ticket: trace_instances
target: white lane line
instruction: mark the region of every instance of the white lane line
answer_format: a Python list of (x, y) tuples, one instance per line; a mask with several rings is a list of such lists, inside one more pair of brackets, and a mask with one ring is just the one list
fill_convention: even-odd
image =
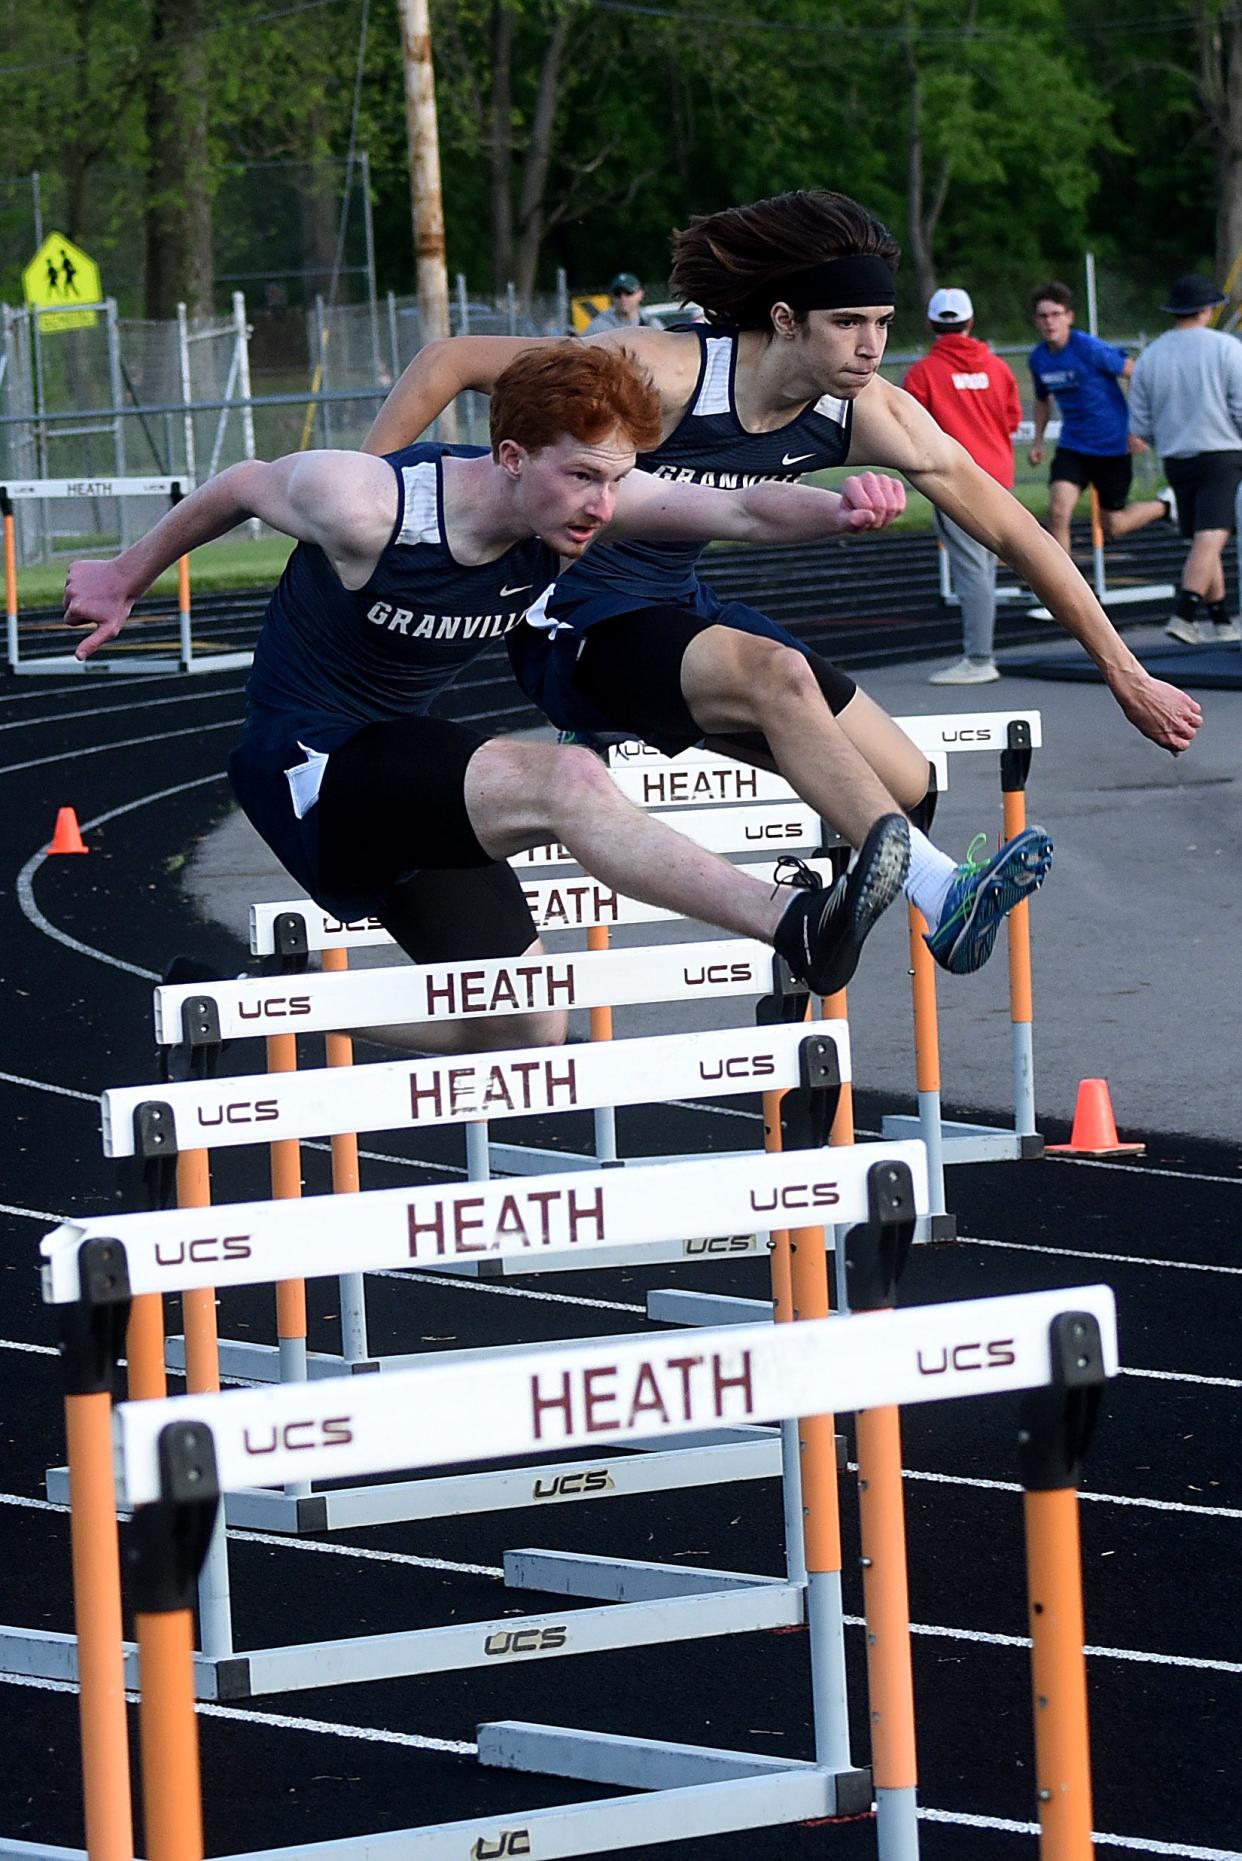
[[(447, 1275), (434, 1275), (436, 1287), (451, 1287), (457, 1289), (469, 1289), (504, 1296), (645, 1315), (645, 1304), (615, 1301), (526, 1289), (489, 1281), (483, 1281)], [(371, 1278), (389, 1279), (409, 1284), (413, 1276), (405, 1271), (380, 1269), (367, 1275)]]
[[(503, 1582), (504, 1567), (364, 1548), (230, 1526), (227, 1535), (230, 1541), (255, 1543), (292, 1551), (339, 1556), (357, 1561), (381, 1562), (453, 1574), (480, 1576)], [(1094, 1659), (1189, 1669), (1233, 1675), (1242, 1673), (1242, 1662), (1102, 1646), (1086, 1646), (1085, 1653)], [(1029, 1651), (1030, 1637), (944, 1625), (911, 1623), (911, 1633), (926, 1637)], [(0, 1493), (0, 1506), (67, 1514), (70, 1508), (64, 1503)], [(843, 1619), (848, 1627), (864, 1629), (865, 1617), (846, 1614)]]
[(195, 736), (213, 729), (239, 729), (243, 720), (239, 716), (211, 722), (198, 722), (192, 727), (121, 740), (85, 746), (47, 756), (0, 767), (0, 776), (67, 761), (76, 761), (89, 755), (110, 753), (125, 748), (168, 741), (187, 736)]
[[(229, 1526), (227, 1534), (230, 1541), (251, 1542), (294, 1551), (340, 1556), (358, 1561), (384, 1563), (427, 1570), (486, 1577), (501, 1581), (505, 1578), (503, 1566), (493, 1566), (342, 1544)], [(0, 1493), (0, 1504), (16, 1509), (49, 1512), (67, 1516), (71, 1508), (67, 1504), (29, 1496)]]
[[(182, 683), (186, 675), (178, 671), (174, 673), (122, 676), (105, 675), (108, 681), (106, 689), (110, 692), (118, 692), (139, 687), (150, 688), (161, 683), (175, 682)], [(36, 684), (29, 690), (0, 692), (0, 706), (5, 707), (62, 696), (55, 687), (64, 683), (60, 675), (48, 675), (50, 681), (45, 688)], [(87, 685), (90, 674), (82, 684), (71, 686), (63, 689), (63, 700), (68, 701), (90, 695)], [(53, 717), (72, 717), (76, 713), (60, 710)]]
[[(1242, 1674), (1242, 1662), (1230, 1661), (1110, 1647), (1087, 1645), (1084, 1654), (1097, 1659), (1191, 1669), (1229, 1674)], [(1032, 1645), (1029, 1637), (911, 1622), (911, 1634), (931, 1638), (952, 1640), (1028, 1651)], [(843, 1618), (850, 1627), (866, 1628), (865, 1617), (847, 1615)]]
[(181, 704), (194, 703), (213, 698), (234, 699), (241, 696), (242, 686), (224, 686), (214, 691), (200, 691), (162, 698), (144, 698), (136, 702), (117, 705), (102, 705), (74, 711), (58, 711), (34, 717), (21, 718), (0, 724), (0, 732), (33, 728), (49, 723), (60, 724), (103, 715), (110, 717), (132, 710), (148, 711), (152, 709)]
[[(1218, 1507), (1079, 1489), (1080, 1501), (1201, 1517), (1242, 1521), (1242, 1508)], [(1024, 1490), (1018, 1483), (985, 1478), (903, 1468), (903, 1478), (913, 1481), (1019, 1494)], [(851, 1463), (851, 1471), (857, 1471), (856, 1464)]]
[(0, 1213), (59, 1225), (65, 1220), (64, 1216), (46, 1211), (35, 1210), (16, 1205), (11, 1205), (0, 1203)]
[(958, 1244), (1014, 1251), (1022, 1251), (1062, 1258), (1072, 1258), (1110, 1263), (1228, 1275), (1242, 1275), (1242, 1266), (1219, 1265), (1156, 1257), (1132, 1256), (1116, 1253), (1059, 1247), (969, 1236), (958, 1236)]
[(0, 1082), (11, 1084), (86, 1101), (98, 1106), (100, 1102), (99, 1095), (20, 1075), (0, 1071)]
[[(478, 1747), (474, 1742), (449, 1740), (352, 1724), (327, 1722), (298, 1716), (265, 1712), (204, 1702), (195, 1702), (195, 1711), (199, 1716), (313, 1733), (318, 1735), (391, 1745), (457, 1755), (477, 1755)], [(79, 1689), (75, 1682), (0, 1672), (0, 1683), (37, 1690), (77, 1695)], [(127, 1703), (136, 1704), (139, 1696), (136, 1692), (126, 1692)]]
[[(127, 962), (72, 937), (51, 923), (34, 902), (33, 881), (48, 855), (44, 849), (31, 856), (18, 875), (17, 888), (18, 902), (24, 914), (34, 927), (70, 949), (142, 979), (157, 982), (161, 980), (160, 973)], [(97, 816), (82, 824), (84, 833), (137, 809), (192, 789), (225, 779), (225, 771), (218, 772), (151, 793)], [(191, 732), (168, 733), (168, 735), (195, 734)], [(125, 747), (120, 744), (103, 747)]]
[[(410, 1168), (426, 1169), (442, 1173), (466, 1176), (465, 1165), (454, 1165), (430, 1161), (425, 1159), (378, 1152), (360, 1148), (358, 1154), (361, 1159)], [(303, 1140), (305, 1148), (331, 1154), (332, 1147), (330, 1142)]]
[(703, 1102), (674, 1100), (667, 1103), (678, 1108), (699, 1112), (709, 1112), (721, 1116), (755, 1122), (763, 1122), (763, 1113), (724, 1106), (710, 1102)]
[(1242, 1389), (1242, 1379), (1172, 1372), (1163, 1370), (1121, 1367), (1120, 1375), (1141, 1379), (1165, 1381), (1215, 1388)]
[[(1147, 1854), (1176, 1858), (1180, 1861), (1242, 1861), (1242, 1852), (1160, 1841), (1150, 1838), (1119, 1835), (1092, 1831), (1091, 1842), (1096, 1848), (1114, 1848)], [(1039, 1825), (1035, 1823), (920, 1807), (917, 1812), (919, 1820), (1031, 1836), (1040, 1835)]]
[[(428, 1750), (452, 1755), (477, 1756), (477, 1743), (447, 1740), (380, 1728), (330, 1722), (196, 1701), (195, 1710), (200, 1716), (309, 1732), (316, 1735)], [(1200, 1846), (1163, 1842), (1148, 1838), (1092, 1832), (1092, 1845), (1168, 1857), (1176, 1861), (1242, 1861), (1242, 1852)], [(929, 1822), (1037, 1837), (1038, 1824), (922, 1806), (917, 1811), (919, 1819)], [(0, 1684), (74, 1695), (79, 1690), (74, 1682), (0, 1673)], [(137, 1694), (127, 1694), (127, 1701), (136, 1702)]]
[(1192, 1181), (1235, 1185), (1242, 1184), (1242, 1174), (1231, 1176), (1215, 1174), (1187, 1169), (1166, 1168), (1154, 1165), (1130, 1164), (1094, 1158), (1059, 1155), (1047, 1155), (1046, 1161), (1078, 1167), (1092, 1167), (1119, 1172), (1134, 1173), (1176, 1180)]

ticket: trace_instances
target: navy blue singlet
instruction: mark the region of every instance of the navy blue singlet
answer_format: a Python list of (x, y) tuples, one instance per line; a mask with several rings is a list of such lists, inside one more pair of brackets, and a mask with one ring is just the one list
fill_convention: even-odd
[[(565, 571), (510, 642), (510, 655), (521, 686), (559, 727), (597, 730), (606, 726), (571, 686), (573, 667), (588, 629), (602, 621), (652, 607), (679, 606), (728, 626), (778, 639), (803, 651), (801, 644), (776, 623), (741, 603), (724, 603), (696, 574), (704, 545), (627, 541), (594, 545)], [(743, 427), (736, 406), (737, 337), (699, 328), (700, 364), (695, 391), (676, 429), (651, 453), (638, 455), (638, 468), (667, 480), (735, 490), (757, 482), (798, 480), (802, 475), (845, 463), (851, 442), (851, 402), (825, 395), (775, 432), (750, 433)]]
[(558, 557), (536, 537), (515, 545), (491, 563), (468, 567), (456, 561), (445, 538), (442, 457), (478, 457), (486, 449), (418, 443), (387, 456), (397, 480), (397, 513), (392, 535), (364, 587), (348, 591), (318, 545), (298, 544), (267, 607), (246, 692), (248, 703), (242, 738), (229, 759), (229, 777), (246, 814), (289, 871), (325, 908), (356, 916), (359, 901), (328, 897), (319, 881), (318, 791), (328, 756), (369, 724), (425, 714), (438, 694), (490, 643), (508, 634), (555, 575)]

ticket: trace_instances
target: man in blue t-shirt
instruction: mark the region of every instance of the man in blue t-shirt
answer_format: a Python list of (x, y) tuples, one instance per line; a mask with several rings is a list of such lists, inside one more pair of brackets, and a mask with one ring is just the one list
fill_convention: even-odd
[(1028, 359), (1035, 392), (1034, 439), (1028, 456), (1034, 465), (1043, 458), (1043, 438), (1055, 396), (1063, 425), (1049, 472), (1048, 529), (1066, 553), (1070, 553), (1070, 520), (1083, 489), (1093, 485), (1099, 500), (1101, 523), (1106, 540), (1116, 540), (1157, 520), (1176, 515), (1172, 495), (1166, 488), (1158, 497), (1126, 505), (1132, 478), (1132, 452), (1147, 449), (1129, 438), (1127, 404), (1118, 382), (1129, 377), (1135, 365), (1123, 350), (1074, 327), (1073, 295), (1063, 283), (1049, 282), (1032, 293), (1031, 304), (1035, 325), (1043, 340), (1031, 351)]

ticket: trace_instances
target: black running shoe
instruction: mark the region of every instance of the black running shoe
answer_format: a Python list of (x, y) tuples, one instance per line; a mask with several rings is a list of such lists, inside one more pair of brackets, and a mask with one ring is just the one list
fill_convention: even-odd
[(910, 849), (908, 822), (903, 815), (893, 814), (882, 817), (870, 830), (849, 872), (827, 890), (802, 891), (792, 900), (775, 934), (775, 947), (799, 980), (817, 995), (831, 995), (845, 986), (855, 972), (864, 941), (878, 918), (901, 891), (908, 870)]

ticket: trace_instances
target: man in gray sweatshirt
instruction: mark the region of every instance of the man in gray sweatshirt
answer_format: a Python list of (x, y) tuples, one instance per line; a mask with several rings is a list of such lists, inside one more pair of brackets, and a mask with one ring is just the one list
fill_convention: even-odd
[(1208, 326), (1215, 308), (1227, 300), (1206, 278), (1192, 273), (1177, 280), (1162, 310), (1175, 318), (1174, 325), (1140, 354), (1130, 381), (1129, 418), (1131, 433), (1155, 446), (1176, 499), (1181, 534), (1191, 542), (1173, 615), (1165, 629), (1170, 636), (1190, 644), (1214, 644), (1242, 640), (1240, 622), (1226, 613), (1222, 552), (1235, 524), (1235, 500), (1242, 477), (1242, 341)]

